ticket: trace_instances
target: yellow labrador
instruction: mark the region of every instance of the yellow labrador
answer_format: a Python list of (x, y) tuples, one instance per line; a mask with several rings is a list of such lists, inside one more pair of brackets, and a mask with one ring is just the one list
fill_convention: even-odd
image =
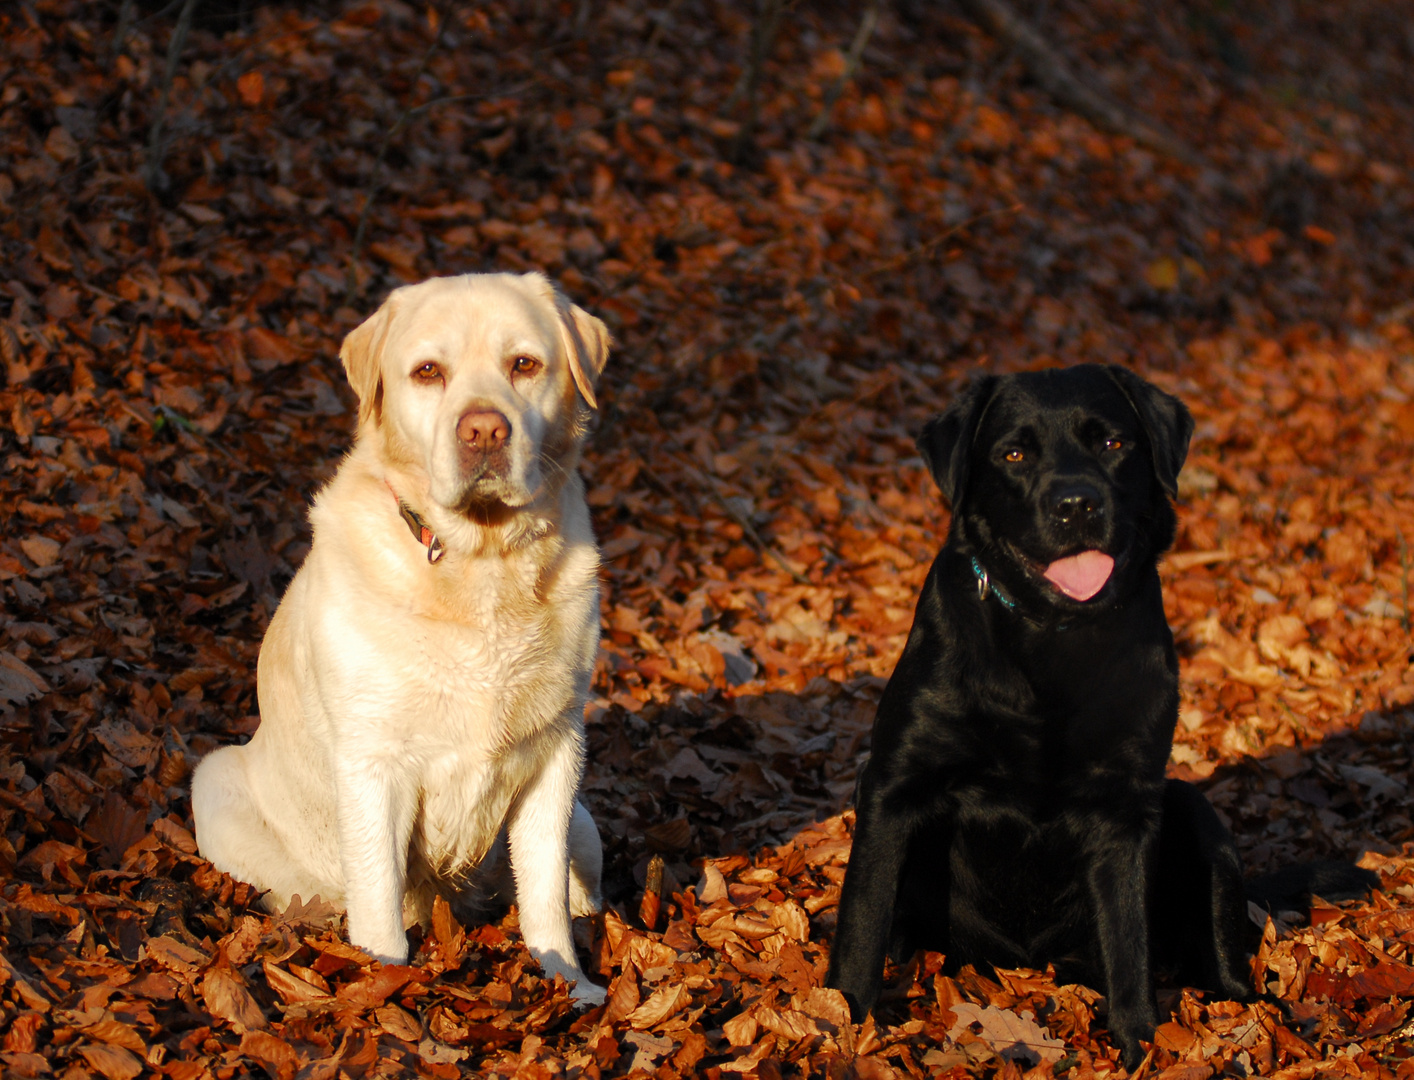
[(549, 975), (577, 981), (576, 997), (600, 1002), (604, 991), (583, 978), (575, 957), (569, 918), (598, 910), (602, 847), (593, 820), (577, 798), (584, 757), (583, 712), (599, 638), (598, 555), (576, 463), (610, 342), (604, 324), (565, 299), (544, 276), (532, 273), (446, 277), (399, 289), (342, 344), (341, 357), (360, 402), (357, 443), (311, 511), (314, 545), (271, 621), (258, 661), (260, 727), (248, 745), (217, 750), (202, 761), (193, 778), (193, 810), (200, 849), (217, 867), (266, 891), (272, 910), (315, 895), (347, 908), (349, 939), (386, 963), (407, 961), (406, 924), (428, 920), (435, 894), (467, 907), (489, 892), (518, 902), (524, 941)]

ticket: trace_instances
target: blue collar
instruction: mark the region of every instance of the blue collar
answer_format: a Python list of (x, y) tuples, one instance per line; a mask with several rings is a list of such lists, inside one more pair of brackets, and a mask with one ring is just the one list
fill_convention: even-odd
[[(1000, 586), (992, 582), (987, 571), (975, 556), (971, 556), (971, 565), (976, 581), (979, 601), (985, 602), (989, 594), (995, 597), (998, 602), (1009, 611), (1016, 611), (1016, 602), (1002, 590)], [(1044, 625), (1022, 614), (1023, 619), (1036, 627)], [(1057, 631), (1066, 631), (1070, 623), (1062, 623), (1053, 627)]]
[(971, 567), (976, 579), (979, 600), (985, 601), (990, 592), (1007, 610), (1015, 610), (1016, 606), (1015, 601), (1006, 594), (1001, 588), (990, 581), (989, 574), (974, 555), (971, 559)]

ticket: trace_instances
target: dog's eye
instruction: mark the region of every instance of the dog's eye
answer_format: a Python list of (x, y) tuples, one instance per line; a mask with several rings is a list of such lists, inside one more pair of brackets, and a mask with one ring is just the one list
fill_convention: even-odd
[(1012, 448), (1005, 453), (1004, 460), (1010, 463), (1016, 463), (1025, 460), (1025, 452), (1018, 448)]
[(532, 375), (541, 368), (541, 363), (532, 357), (523, 355), (515, 358), (512, 365), (512, 370), (514, 374), (521, 375)]
[(1107, 438), (1104, 443), (1104, 450), (1111, 451), (1122, 449), (1124, 445), (1123, 441), (1117, 438)]
[(426, 362), (413, 371), (413, 377), (420, 381), (429, 383), (441, 380), (442, 373), (438, 365), (432, 362)]

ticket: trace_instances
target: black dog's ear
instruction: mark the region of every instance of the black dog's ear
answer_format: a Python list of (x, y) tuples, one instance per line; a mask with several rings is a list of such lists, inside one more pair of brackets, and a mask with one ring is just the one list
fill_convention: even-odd
[(1126, 368), (1109, 364), (1105, 369), (1140, 417), (1151, 445), (1155, 474), (1160, 484), (1170, 497), (1177, 496), (1177, 478), (1186, 458), (1194, 424), (1191, 414), (1182, 402)]
[(968, 460), (976, 431), (997, 382), (997, 377), (989, 375), (975, 380), (944, 412), (927, 423), (916, 440), (918, 448), (944, 498), (951, 507), (956, 507), (961, 498), (967, 477)]

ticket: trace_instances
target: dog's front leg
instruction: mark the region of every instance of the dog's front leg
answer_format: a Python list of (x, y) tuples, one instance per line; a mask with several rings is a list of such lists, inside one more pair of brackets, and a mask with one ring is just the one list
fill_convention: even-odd
[(381, 760), (349, 757), (339, 762), (336, 774), (338, 807), (337, 822), (340, 859), (345, 884), (349, 940), (384, 963), (401, 964), (407, 962), (408, 946), (403, 923), (403, 902), (407, 873), (408, 848), (416, 809), (415, 786), (401, 769)]
[(890, 811), (872, 770), (866, 769), (860, 788), (855, 832), (841, 898), (837, 928), (831, 949), (826, 985), (842, 992), (848, 1002), (854, 1022), (861, 1022), (877, 1001), (882, 985), (882, 971), (895, 913), (899, 879), (909, 842), (908, 822)]
[(1133, 831), (1116, 828), (1092, 833), (1093, 846), (1087, 882), (1096, 917), (1096, 929), (1109, 1009), (1109, 1028), (1122, 1050), (1122, 1062), (1131, 1071), (1145, 1058), (1141, 1040), (1152, 1041), (1157, 1021), (1149, 944), (1148, 889), (1154, 870), (1158, 825), (1151, 828), (1142, 825)]
[(588, 981), (580, 970), (574, 948), (569, 907), (569, 833), (582, 766), (580, 741), (567, 738), (560, 744), (517, 798), (511, 812), (508, 831), (521, 931), (529, 952), (539, 961), (548, 978), (558, 974), (575, 983), (573, 997), (596, 1005), (605, 999), (604, 989)]

